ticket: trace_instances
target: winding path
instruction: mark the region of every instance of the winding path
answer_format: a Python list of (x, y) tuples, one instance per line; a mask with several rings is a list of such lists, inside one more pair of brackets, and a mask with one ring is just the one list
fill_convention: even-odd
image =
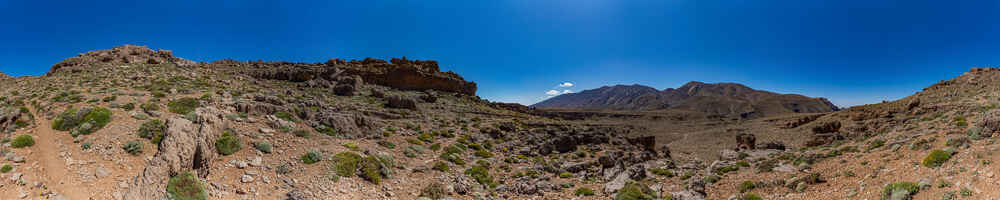
[(67, 133), (54, 130), (50, 127), (51, 121), (38, 116), (34, 108), (30, 108), (35, 117), (35, 129), (36, 145), (31, 148), (35, 152), (32, 157), (37, 158), (39, 163), (39, 169), (43, 173), (36, 176), (41, 177), (49, 190), (73, 200), (81, 199), (90, 199), (90, 192), (86, 191), (86, 186), (80, 181), (78, 176), (69, 170), (65, 159), (59, 158), (60, 149), (59, 144), (63, 141), (73, 141), (73, 137)]

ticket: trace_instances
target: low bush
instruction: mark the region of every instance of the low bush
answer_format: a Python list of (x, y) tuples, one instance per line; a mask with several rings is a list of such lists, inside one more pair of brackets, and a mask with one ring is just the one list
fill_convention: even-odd
[(299, 137), (307, 138), (311, 138), (311, 133), (309, 131), (305, 130), (297, 130), (293, 132), (293, 134)]
[(5, 173), (9, 172), (14, 169), (13, 168), (11, 165), (7, 164), (6, 164), (1, 167), (0, 168), (0, 173)]
[(194, 98), (182, 98), (168, 102), (168, 111), (172, 113), (184, 115), (193, 112), (196, 108), (200, 107), (200, 103), (198, 99)]
[(634, 182), (627, 185), (619, 191), (614, 197), (615, 200), (653, 200), (655, 196), (652, 190), (645, 184), (637, 182)]
[(17, 136), (11, 143), (11, 147), (16, 148), (32, 147), (35, 143), (32, 136), (24, 134)]
[(448, 193), (444, 186), (440, 183), (435, 182), (430, 184), (426, 187), (421, 190), (421, 194), (418, 196), (423, 197), (425, 197), (433, 200), (444, 199), (448, 194)]
[(57, 116), (53, 123), (52, 129), (63, 131), (71, 131), (71, 133), (74, 137), (80, 135), (86, 135), (97, 131), (105, 127), (111, 120), (112, 113), (109, 109), (101, 107), (96, 107), (88, 109), (81, 109), (69, 108)]
[(755, 188), (756, 188), (756, 186), (755, 182), (751, 181), (745, 181), (740, 185), (739, 190), (741, 193), (745, 193), (750, 191)]
[(497, 184), (489, 173), (489, 169), (488, 169), (483, 166), (473, 166), (465, 171), (465, 174), (468, 175), (474, 179), (479, 183), (485, 186), (487, 186), (491, 188), (496, 186)]
[(256, 149), (264, 153), (271, 153), (272, 151), (272, 145), (268, 142), (266, 141), (256, 142), (255, 147)]
[(322, 153), (318, 151), (314, 150), (315, 151), (310, 151), (305, 154), (301, 156), (301, 160), (306, 164), (313, 164), (322, 160)]
[(333, 164), (333, 168), (337, 175), (344, 177), (349, 177), (355, 174), (355, 172), (358, 168), (362, 158), (361, 156), (355, 153), (351, 152), (343, 152), (335, 155), (332, 160)]
[(922, 164), (927, 167), (932, 168), (938, 167), (942, 165), (952, 157), (952, 153), (946, 151), (940, 150), (933, 150), (928, 156), (924, 158)]
[(160, 120), (150, 120), (143, 123), (140, 127), (138, 131), (139, 136), (144, 138), (149, 139), (155, 144), (159, 144), (163, 138), (166, 131), (166, 127), (164, 122)]
[(225, 130), (222, 136), (217, 139), (215, 144), (218, 153), (222, 155), (230, 155), (235, 153), (239, 151), (242, 147), (242, 143), (239, 137), (234, 135), (231, 130)]
[(596, 194), (595, 191), (589, 188), (585, 187), (580, 187), (582, 188), (579, 188), (573, 193), (577, 196), (592, 196)]
[(437, 162), (433, 165), (433, 169), (443, 172), (449, 172), (450, 170), (448, 164), (444, 162), (439, 162), (441, 161)]
[(386, 141), (382, 140), (384, 141), (378, 141), (377, 144), (379, 144), (381, 146), (385, 147), (389, 149), (393, 149), (397, 146), (393, 143), (388, 141)]
[(123, 145), (122, 149), (126, 152), (132, 155), (138, 155), (142, 153), (144, 144), (138, 141), (130, 141)]
[(288, 112), (278, 112), (273, 115), (276, 117), (284, 120), (286, 121), (295, 122), (299, 121), (294, 117), (294, 115)]
[(175, 176), (170, 178), (168, 184), (167, 189), (167, 193), (169, 193), (172, 200), (205, 200), (207, 195), (205, 191), (204, 186), (201, 182), (195, 175), (188, 171), (185, 171)]
[(910, 199), (910, 196), (915, 194), (920, 191), (918, 185), (912, 182), (895, 182), (886, 185), (883, 190), (881, 197), (883, 200), (888, 199)]

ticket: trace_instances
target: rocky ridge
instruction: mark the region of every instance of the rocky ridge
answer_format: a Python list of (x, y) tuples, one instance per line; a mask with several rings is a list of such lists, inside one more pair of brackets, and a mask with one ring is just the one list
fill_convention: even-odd
[(670, 88), (660, 91), (650, 87), (641, 85), (622, 85), (610, 86), (557, 96), (538, 103), (531, 106), (542, 108), (580, 109), (617, 110), (656, 110), (669, 109), (693, 111), (716, 115), (743, 118), (756, 118), (791, 113), (815, 113), (835, 111), (839, 109), (827, 100), (823, 98), (813, 98), (792, 94), (781, 94), (753, 89), (740, 84), (732, 83), (725, 83), (709, 84), (698, 82), (690, 82), (676, 89)]

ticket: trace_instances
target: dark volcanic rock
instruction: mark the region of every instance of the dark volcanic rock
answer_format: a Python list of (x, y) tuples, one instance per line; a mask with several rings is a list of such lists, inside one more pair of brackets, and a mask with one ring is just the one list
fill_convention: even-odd
[(416, 100), (412, 99), (413, 98), (408, 98), (401, 96), (393, 96), (388, 98), (388, 102), (387, 106), (391, 108), (410, 109), (416, 109)]
[(736, 136), (737, 148), (735, 149), (742, 150), (756, 149), (756, 137), (751, 134), (743, 133)]

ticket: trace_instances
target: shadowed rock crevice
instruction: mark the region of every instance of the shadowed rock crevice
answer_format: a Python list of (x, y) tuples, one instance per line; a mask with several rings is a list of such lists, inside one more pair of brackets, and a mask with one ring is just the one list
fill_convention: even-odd
[(214, 108), (209, 107), (196, 109), (197, 120), (194, 122), (178, 117), (166, 119), (167, 132), (159, 146), (159, 151), (148, 163), (143, 171), (135, 177), (131, 185), (124, 195), (124, 199), (160, 199), (164, 198), (166, 186), (169, 178), (184, 171), (196, 172), (198, 177), (205, 178), (211, 173), (210, 166), (217, 156), (214, 152), (216, 139), (226, 125), (224, 119), (224, 112)]

